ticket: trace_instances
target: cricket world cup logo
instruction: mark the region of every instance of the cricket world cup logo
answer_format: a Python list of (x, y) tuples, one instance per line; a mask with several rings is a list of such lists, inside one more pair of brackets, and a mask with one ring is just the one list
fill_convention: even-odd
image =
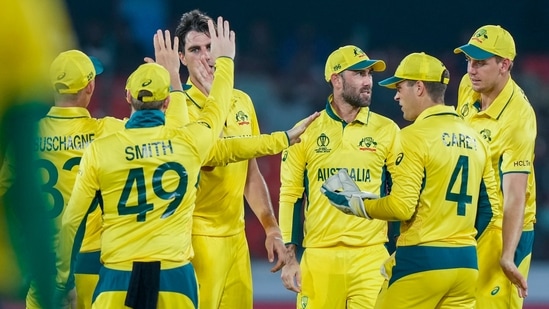
[(329, 138), (325, 133), (321, 133), (319, 137), (317, 138), (316, 142), (318, 147), (315, 150), (316, 153), (328, 153), (332, 150), (327, 147), (330, 143), (330, 139)]
[(461, 109), (460, 112), (462, 118), (467, 116), (469, 113), (469, 106), (468, 104), (464, 104)]

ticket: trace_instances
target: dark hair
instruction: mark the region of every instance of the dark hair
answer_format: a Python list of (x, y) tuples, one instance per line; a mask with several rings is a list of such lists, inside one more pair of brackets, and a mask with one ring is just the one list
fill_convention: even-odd
[[(422, 81), (425, 87), (430, 98), (435, 102), (439, 103), (443, 103), (444, 101), (445, 92), (447, 88), (447, 84), (441, 83), (443, 82)], [(450, 78), (450, 73), (446, 68), (442, 73), (441, 80), (448, 79)], [(408, 80), (407, 82), (408, 86), (412, 86), (417, 82), (414, 80)]]
[[(497, 63), (501, 63), (505, 58), (501, 57), (502, 56), (495, 55), (494, 57)], [(508, 71), (510, 72), (512, 70), (513, 66), (513, 61), (509, 59), (510, 61), (509, 67)]]
[(141, 102), (140, 98), (153, 96), (151, 92), (147, 90), (140, 90), (138, 94), (138, 98), (131, 98), (131, 103), (133, 107), (136, 111), (139, 110), (160, 110), (165, 100), (149, 102)]
[(209, 16), (197, 9), (187, 12), (182, 15), (179, 23), (175, 31), (175, 36), (177, 36), (179, 40), (179, 46), (180, 52), (185, 53), (185, 41), (186, 37), (189, 32), (194, 31), (206, 34), (209, 38), (209, 31), (207, 22), (212, 19)]

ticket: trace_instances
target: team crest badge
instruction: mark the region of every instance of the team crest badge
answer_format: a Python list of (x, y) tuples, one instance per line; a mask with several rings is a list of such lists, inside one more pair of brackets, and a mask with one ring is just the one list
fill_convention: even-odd
[(486, 30), (484, 29), (480, 29), (475, 33), (471, 39), (472, 40), (476, 41), (480, 43), (481, 43), (485, 40), (488, 39), (488, 34)]
[(287, 159), (288, 155), (288, 151), (286, 150), (285, 150), (282, 155), (282, 160), (284, 163)]
[(246, 125), (250, 124), (248, 115), (246, 115), (243, 111), (239, 111), (238, 113), (237, 111), (236, 117), (235, 115), (236, 120), (239, 125)]
[(361, 58), (366, 56), (364, 52), (359, 48), (354, 48), (353, 53), (354, 51), (354, 56), (357, 57)]
[(307, 307), (308, 303), (308, 297), (306, 296), (302, 296), (300, 300), (301, 308), (301, 309), (305, 309)]
[(358, 144), (359, 149), (363, 151), (368, 151), (375, 152), (376, 150), (377, 142), (371, 137), (364, 137), (366, 138), (362, 138)]
[(491, 142), (492, 141), (491, 132), (489, 129), (484, 129), (480, 131), (481, 136), (488, 142)]

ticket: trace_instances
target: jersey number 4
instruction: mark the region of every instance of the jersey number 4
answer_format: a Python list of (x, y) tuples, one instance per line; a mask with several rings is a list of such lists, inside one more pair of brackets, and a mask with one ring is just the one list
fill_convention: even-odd
[[(186, 192), (188, 180), (187, 172), (183, 166), (176, 162), (168, 162), (161, 165), (154, 171), (152, 179), (148, 180), (152, 185), (153, 190), (156, 196), (164, 200), (172, 200), (169, 204), (160, 218), (166, 218), (172, 215), (180, 204)], [(146, 220), (146, 213), (154, 209), (154, 204), (150, 202), (147, 192), (146, 181), (143, 168), (138, 168), (130, 169), (125, 185), (118, 204), (118, 211), (119, 215), (128, 215), (137, 214), (137, 221), (142, 222)], [(177, 173), (178, 184), (174, 191), (167, 191), (163, 188), (162, 181), (164, 174), (171, 171)], [(131, 195), (134, 187), (137, 193), (137, 205), (128, 205), (128, 201)]]
[[(461, 155), (458, 159), (457, 163), (452, 173), (451, 178), (446, 191), (446, 200), (458, 203), (457, 204), (457, 216), (465, 216), (466, 210), (466, 204), (472, 204), (472, 196), (468, 195), (467, 194), (468, 179), (469, 177), (468, 173), (469, 165), (469, 157)], [(452, 190), (456, 184), (456, 182), (459, 186), (459, 192), (457, 193), (452, 192)]]

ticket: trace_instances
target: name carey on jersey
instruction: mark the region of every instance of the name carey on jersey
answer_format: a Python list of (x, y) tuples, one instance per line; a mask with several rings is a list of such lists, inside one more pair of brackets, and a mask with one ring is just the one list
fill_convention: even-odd
[[(371, 182), (371, 177), (369, 169), (361, 168), (346, 168), (350, 177), (356, 182)], [(326, 179), (335, 174), (342, 168), (336, 167), (330, 168), (319, 168), (317, 171), (317, 181), (324, 182)]]
[(80, 150), (85, 148), (93, 141), (95, 137), (95, 133), (89, 133), (87, 134), (83, 134), (68, 136), (40, 136), (36, 138), (35, 143), (34, 150), (41, 152), (63, 151), (70, 150)]
[(155, 157), (167, 155), (174, 153), (171, 140), (166, 140), (164, 141), (158, 141), (146, 143), (139, 145), (130, 145), (125, 148), (126, 160), (130, 161), (138, 159)]
[(442, 141), (445, 146), (450, 147), (456, 147), (474, 150), (477, 151), (477, 142), (476, 138), (465, 134), (460, 133), (448, 132), (442, 132)]

